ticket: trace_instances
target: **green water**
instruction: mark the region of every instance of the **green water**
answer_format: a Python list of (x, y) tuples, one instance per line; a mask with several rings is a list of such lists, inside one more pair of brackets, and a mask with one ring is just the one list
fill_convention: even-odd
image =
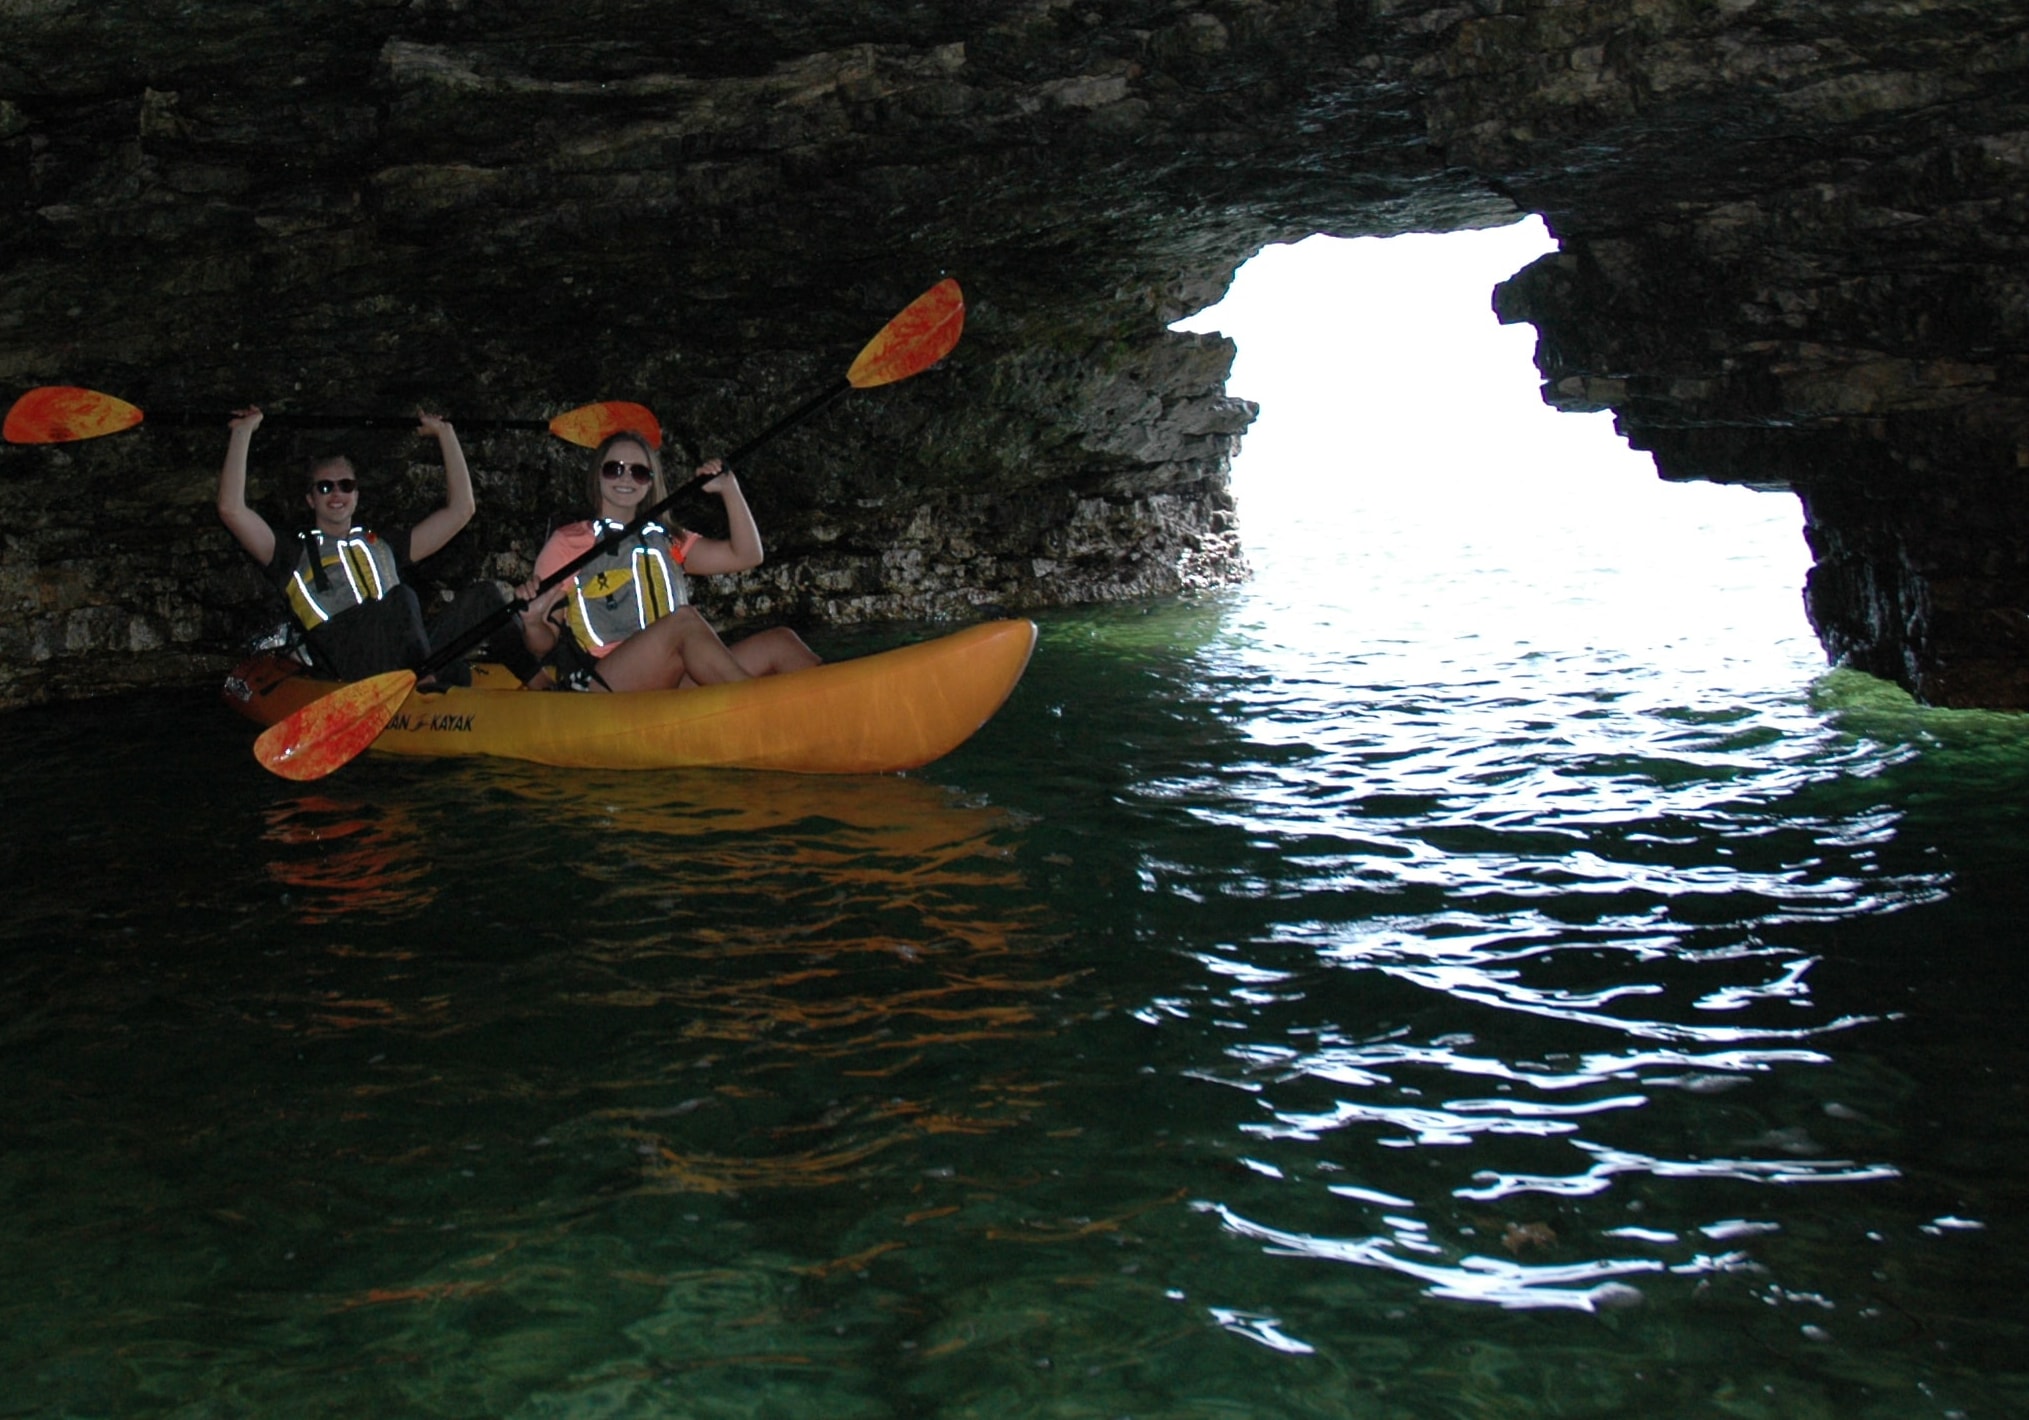
[(204, 696), (159, 696), (8, 716), (0, 1186), (0, 1414), (46, 1416), (1938, 1416), (2024, 1413), (2022, 925), (2029, 753), (2019, 718), (1920, 712), (1875, 682), (1821, 673), (1795, 644), (1731, 677), (1509, 644), (1477, 659), (1460, 639), (1320, 642), (1335, 613), (1291, 609), (1268, 586), (1197, 604), (1053, 617), (1015, 699), (971, 746), (914, 777), (838, 781), (365, 761), (307, 790), (260, 774), (243, 728)]
[[(1499, 379), (1476, 380), (1489, 286), (1550, 245), (1543, 232), (1473, 233), (1483, 270), (1419, 286), (1412, 238), (1373, 245), (1361, 280), (1289, 264), (1279, 296), (1214, 318), (1242, 345), (1233, 388), (1265, 403), (1235, 476), (1257, 580), (1216, 599), (1045, 617), (1034, 665), (1006, 708), (962, 751), (908, 778), (829, 780), (362, 761), (315, 787), (270, 779), (208, 690), (0, 715), (0, 1417), (594, 1417), (1141, 1420), (1988, 1417), (2029, 1415), (2024, 1001), (2029, 995), (2029, 717), (1923, 711), (1881, 684), (1824, 669), (1797, 606), (1805, 559), (1794, 498), (1659, 485), (1597, 421), (1543, 410), (1526, 327), (1499, 328)], [(832, 656), (909, 636), (808, 632)], [(1234, 283), (1275, 276), (1276, 247)], [(1281, 323), (1316, 340), (1276, 354)]]

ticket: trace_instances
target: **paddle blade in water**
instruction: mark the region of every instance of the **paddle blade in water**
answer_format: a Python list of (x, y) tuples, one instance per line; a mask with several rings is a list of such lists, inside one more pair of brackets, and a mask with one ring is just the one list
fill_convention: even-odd
[(661, 427), (652, 411), (640, 404), (620, 401), (607, 401), (580, 407), (558, 415), (549, 422), (550, 432), (561, 439), (588, 448), (595, 447), (608, 436), (624, 431), (642, 434), (659, 446), (662, 438)]
[(946, 278), (905, 307), (862, 350), (849, 369), (847, 379), (853, 388), (869, 388), (908, 378), (934, 364), (956, 346), (962, 332), (965, 312), (964, 298), (956, 280)]
[(29, 391), (16, 400), (6, 416), (0, 434), (7, 442), (21, 444), (72, 442), (113, 434), (140, 424), (144, 416), (139, 407), (113, 396), (80, 387), (44, 386)]
[(363, 752), (379, 734), (413, 689), (417, 678), (412, 671), (397, 670), (340, 687), (267, 728), (256, 740), (255, 755), (263, 767), (284, 778), (301, 781), (324, 778)]

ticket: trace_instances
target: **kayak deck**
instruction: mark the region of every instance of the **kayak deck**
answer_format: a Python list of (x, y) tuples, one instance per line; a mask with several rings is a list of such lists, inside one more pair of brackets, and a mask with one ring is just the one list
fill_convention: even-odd
[[(498, 666), (476, 666), (473, 686), (410, 694), (370, 747), (378, 752), (425, 757), (496, 756), (572, 768), (715, 767), (840, 774), (896, 772), (930, 762), (961, 745), (1000, 708), (1025, 670), (1037, 636), (1034, 622), (1012, 619), (983, 623), (941, 637), (789, 674), (696, 689), (616, 693), (525, 691)], [(285, 657), (263, 656), (240, 665), (227, 680), (223, 696), (235, 709), (261, 725), (273, 724), (338, 687)]]

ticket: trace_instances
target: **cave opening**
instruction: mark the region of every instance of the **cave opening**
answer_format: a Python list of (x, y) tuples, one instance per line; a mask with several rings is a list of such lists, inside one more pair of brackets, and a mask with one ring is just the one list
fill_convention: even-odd
[(1491, 309), (1492, 287), (1557, 245), (1538, 217), (1503, 228), (1350, 240), (1321, 235), (1264, 249), (1240, 269), (1223, 301), (1177, 324), (1177, 330), (1224, 332), (1239, 347), (1228, 389), (1262, 408), (1233, 463), (1240, 532), (1261, 593), (1312, 606), (1338, 636), (1436, 644), (1476, 641), (1517, 649), (1607, 651), (1632, 667), (1674, 666), (1693, 675), (1727, 668), (1800, 686), (1824, 668), (1800, 595), (1810, 561), (1795, 495), (1707, 483), (1663, 482), (1650, 455), (1628, 447), (1608, 414), (1563, 413), (1542, 402), (1531, 326), (1502, 326)]

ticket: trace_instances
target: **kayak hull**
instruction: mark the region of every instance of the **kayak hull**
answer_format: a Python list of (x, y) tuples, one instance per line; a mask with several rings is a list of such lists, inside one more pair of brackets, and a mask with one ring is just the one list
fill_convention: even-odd
[[(839, 774), (894, 773), (936, 760), (967, 740), (1000, 708), (1026, 668), (1037, 634), (1032, 621), (1012, 619), (984, 623), (942, 637), (790, 674), (685, 690), (618, 693), (525, 691), (498, 667), (477, 666), (473, 686), (409, 694), (371, 746), (376, 752), (423, 757), (495, 756), (573, 768), (631, 769), (701, 767)], [(242, 664), (227, 680), (223, 696), (234, 709), (261, 725), (271, 725), (338, 687), (285, 657), (261, 656)]]

